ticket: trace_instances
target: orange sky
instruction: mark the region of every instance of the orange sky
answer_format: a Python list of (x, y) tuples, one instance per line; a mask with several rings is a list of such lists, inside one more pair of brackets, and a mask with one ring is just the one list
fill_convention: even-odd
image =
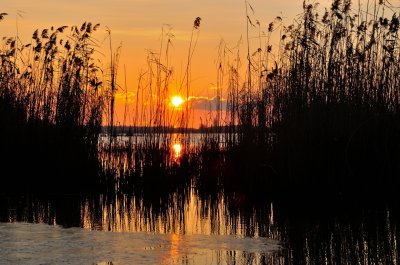
[[(162, 28), (166, 29), (170, 27), (174, 36), (169, 52), (170, 64), (174, 74), (170, 81), (170, 96), (178, 92), (185, 70), (193, 22), (196, 17), (201, 17), (201, 23), (198, 34), (198, 40), (191, 63), (191, 77), (190, 95), (198, 103), (194, 109), (205, 109), (212, 101), (216, 94), (218, 45), (222, 39), (231, 48), (236, 46), (241, 37), (246, 33), (245, 0), (206, 0), (200, 1), (186, 0), (58, 0), (2, 0), (0, 12), (5, 12), (9, 14), (0, 24), (1, 36), (15, 36), (17, 30), (22, 41), (29, 43), (33, 30), (52, 26), (81, 25), (85, 20), (101, 24), (101, 28), (95, 37), (107, 47), (108, 43), (104, 40), (106, 35), (106, 27), (111, 29), (114, 47), (122, 45), (118, 76), (118, 82), (121, 87), (125, 87), (124, 66), (126, 70), (126, 76), (128, 92), (128, 108), (132, 114), (135, 99), (139, 73), (144, 71), (146, 67), (146, 58), (149, 51), (159, 51), (160, 47)], [(262, 29), (267, 29), (268, 25), (277, 16), (281, 16), (284, 20), (284, 24), (291, 24), (296, 15), (301, 13), (303, 0), (248, 0), (255, 12), (250, 16), (254, 21), (259, 20)], [(117, 120), (122, 120), (125, 99), (125, 95), (121, 89), (117, 95)], [(192, 118), (194, 128), (199, 125), (199, 116), (204, 116), (207, 112), (203, 110), (194, 110)], [(255, 46), (258, 42), (258, 29), (250, 32), (251, 41)], [(330, 0), (320, 0), (321, 6), (328, 5)], [(240, 50), (244, 52), (246, 43), (242, 42)], [(109, 63), (107, 54), (102, 61)], [(208, 118), (203, 117), (203, 122)]]

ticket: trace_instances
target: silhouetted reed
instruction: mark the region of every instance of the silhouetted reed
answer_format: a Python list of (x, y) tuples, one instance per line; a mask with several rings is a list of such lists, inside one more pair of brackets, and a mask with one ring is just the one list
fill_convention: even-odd
[[(186, 92), (185, 108), (175, 109), (168, 105), (173, 70), (170, 66), (169, 49), (174, 34), (163, 28), (159, 52), (149, 52), (146, 69), (140, 74), (130, 130), (126, 136), (117, 136), (114, 114), (118, 52), (111, 57), (110, 80), (104, 85), (93, 59), (96, 43), (90, 34), (98, 27), (86, 22), (79, 28), (73, 26), (67, 42), (59, 39), (67, 27), (34, 32), (32, 44), (24, 46), (12, 39), (5, 39), (1, 59), (1, 123), (7, 125), (1, 136), (5, 149), (14, 153), (4, 155), (3, 162), (18, 170), (21, 160), (27, 165), (20, 175), (26, 176), (28, 171), (43, 163), (49, 164), (50, 172), (61, 172), (63, 181), (44, 178), (45, 182), (69, 183), (73, 187), (80, 179), (76, 174), (84, 176), (85, 186), (99, 185), (109, 191), (167, 190), (190, 185), (206, 190), (244, 191), (283, 197), (294, 192), (303, 195), (324, 195), (365, 194), (372, 192), (392, 194), (398, 183), (400, 151), (399, 128), (399, 88), (398, 66), (400, 62), (398, 47), (399, 18), (396, 13), (387, 15), (395, 9), (384, 1), (375, 1), (373, 7), (352, 11), (352, 1), (334, 1), (322, 17), (318, 15), (316, 4), (304, 2), (303, 11), (294, 25), (284, 26), (281, 16), (274, 19), (262, 36), (260, 23), (254, 23), (249, 10), (253, 10), (246, 0), (247, 40), (246, 78), (242, 78), (239, 53), (233, 62), (222, 56), (224, 49), (221, 43), (218, 59), (217, 97), (222, 98), (222, 86), (228, 85), (226, 125), (222, 123), (222, 105), (218, 103), (216, 117), (212, 124), (203, 125), (201, 141), (193, 146), (188, 128), (190, 113), (189, 105), (191, 60), (196, 42), (193, 38), (194, 32), (198, 30), (200, 19), (196, 18), (193, 28), (186, 70), (178, 92)], [(107, 144), (98, 144), (103, 113), (108, 114), (110, 132)], [(182, 155), (175, 158), (171, 147), (176, 140), (172, 129), (181, 128)], [(257, 30), (259, 45), (252, 54), (249, 34), (252, 29)], [(279, 47), (272, 46), (273, 35), (279, 33)], [(35, 181), (24, 180), (27, 186)], [(16, 159), (20, 155), (32, 158)], [(127, 119), (125, 112), (123, 128)]]
[[(264, 183), (271, 183), (266, 189), (278, 190), (286, 195), (296, 191), (302, 194), (343, 194), (376, 192), (380, 194), (394, 192), (399, 180), (400, 169), (397, 162), (400, 157), (399, 126), (399, 78), (398, 74), (399, 56), (399, 19), (392, 6), (385, 1), (377, 1), (366, 10), (359, 9), (356, 13), (352, 13), (352, 1), (333, 1), (330, 9), (322, 16), (318, 16), (317, 5), (304, 1), (303, 11), (294, 25), (284, 26), (279, 16), (269, 25), (266, 33), (267, 43), (253, 54), (264, 53), (263, 60), (249, 56), (247, 80), (242, 89), (237, 85), (239, 68), (232, 65), (228, 108), (231, 126), (230, 135), (237, 135), (238, 142), (227, 148), (227, 163), (233, 172), (226, 176), (229, 184), (234, 179), (245, 184), (261, 178)], [(279, 32), (280, 41), (275, 55), (271, 55), (273, 47), (268, 42), (273, 31)], [(256, 77), (261, 74), (261, 87)], [(240, 176), (236, 174), (242, 169)]]
[[(186, 71), (179, 87), (171, 90), (171, 83), (173, 76), (173, 69), (170, 65), (170, 58), (169, 51), (174, 36), (170, 26), (162, 26), (160, 49), (156, 51), (149, 51), (145, 68), (140, 74), (137, 88), (135, 92), (136, 99), (132, 117), (124, 114), (124, 118), (132, 118), (131, 122), (132, 126), (122, 130), (119, 134), (111, 135), (107, 144), (101, 143), (99, 153), (100, 159), (105, 176), (102, 180), (102, 187), (110, 192), (130, 192), (159, 194), (173, 191), (177, 188), (182, 188), (190, 185), (194, 173), (197, 169), (196, 153), (190, 143), (190, 128), (188, 128), (190, 119), (190, 108), (189, 95), (191, 88), (191, 61), (197, 43), (198, 31), (201, 19), (196, 17), (193, 25), (187, 60)], [(171, 106), (170, 99), (173, 93), (186, 93), (186, 98), (181, 106)], [(182, 154), (177, 154), (173, 148), (177, 144), (178, 148), (182, 148)], [(113, 123), (108, 127), (113, 128)]]
[[(222, 190), (230, 194), (247, 194), (256, 198), (262, 196), (286, 199), (295, 196), (314, 198), (318, 196), (333, 199), (367, 195), (373, 193), (380, 198), (395, 194), (400, 170), (397, 162), (400, 158), (398, 85), (400, 80), (397, 74), (399, 59), (398, 43), (399, 20), (396, 14), (386, 15), (392, 8), (385, 2), (377, 1), (372, 10), (359, 10), (353, 14), (351, 1), (333, 1), (331, 8), (320, 17), (317, 12), (317, 5), (304, 2), (303, 11), (294, 25), (284, 26), (282, 18), (278, 17), (268, 25), (266, 33), (262, 37), (259, 23), (254, 23), (247, 11), (248, 27), (258, 29), (258, 39), (261, 43), (254, 53), (248, 52), (245, 78), (240, 77), (242, 72), (239, 55), (231, 62), (220, 54), (225, 54), (223, 41), (220, 46), (218, 59), (217, 96), (222, 97), (222, 85), (227, 85), (227, 109), (224, 125), (220, 103), (217, 109), (216, 119), (210, 124), (202, 124), (202, 139), (194, 147), (190, 143), (190, 134), (182, 134), (183, 156), (175, 159), (170, 148), (175, 140), (170, 128), (177, 126), (187, 128), (189, 114), (177, 113), (169, 108), (165, 100), (169, 94), (169, 85), (173, 72), (169, 67), (168, 50), (171, 35), (167, 35), (166, 58), (162, 58), (163, 43), (158, 53), (149, 53), (148, 67), (139, 78), (133, 130), (142, 129), (129, 135), (129, 140), (120, 146), (110, 146), (117, 158), (102, 159), (111, 163), (106, 166), (109, 177), (111, 189), (162, 192), (187, 185), (193, 185), (201, 192), (210, 193)], [(279, 33), (279, 43), (277, 48), (271, 46), (273, 35)], [(143, 102), (150, 102), (147, 108)]]
[(99, 173), (97, 154), (98, 137), (100, 132), (107, 88), (103, 84), (100, 68), (96, 64), (94, 58), (97, 42), (91, 35), (100, 26), (85, 22), (81, 27), (54, 27), (34, 32), (31, 43), (25, 45), (21, 44), (19, 39), (11, 38), (3, 38), (0, 62), (0, 123), (3, 128), (0, 133), (1, 155), (2, 187), (8, 190), (44, 189), (52, 192), (56, 190), (75, 191), (94, 185)]

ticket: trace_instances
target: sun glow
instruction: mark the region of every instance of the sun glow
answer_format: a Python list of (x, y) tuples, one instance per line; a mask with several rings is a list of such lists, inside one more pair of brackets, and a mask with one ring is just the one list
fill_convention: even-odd
[(184, 101), (181, 96), (173, 96), (171, 99), (171, 104), (175, 107), (180, 107)]
[(172, 148), (174, 152), (174, 158), (176, 159), (180, 158), (182, 150), (182, 145), (179, 143), (175, 143), (172, 147)]

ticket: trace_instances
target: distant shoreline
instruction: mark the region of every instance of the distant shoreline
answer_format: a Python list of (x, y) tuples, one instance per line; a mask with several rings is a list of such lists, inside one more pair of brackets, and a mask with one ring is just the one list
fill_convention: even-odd
[[(191, 128), (185, 128), (163, 127), (159, 127), (153, 126), (155, 127), (135, 126), (113, 126), (114, 133), (118, 135), (121, 134), (152, 133), (154, 132), (159, 133), (224, 133), (229, 131), (230, 126), (211, 127)], [(110, 132), (110, 126), (101, 126), (101, 134), (106, 134)]]

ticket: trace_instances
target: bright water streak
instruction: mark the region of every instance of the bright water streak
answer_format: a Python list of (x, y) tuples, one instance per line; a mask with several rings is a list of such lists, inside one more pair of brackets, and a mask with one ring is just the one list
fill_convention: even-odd
[(256, 255), (279, 252), (281, 248), (279, 241), (265, 238), (240, 238), (235, 236), (158, 234), (141, 232), (131, 233), (94, 231), (78, 228), (70, 228), (66, 229), (61, 227), (42, 224), (16, 223), (0, 223), (0, 264), (99, 264), (183, 264), (216, 264), (219, 258), (224, 264), (229, 257), (223, 256), (232, 251), (246, 253), (252, 253)]

